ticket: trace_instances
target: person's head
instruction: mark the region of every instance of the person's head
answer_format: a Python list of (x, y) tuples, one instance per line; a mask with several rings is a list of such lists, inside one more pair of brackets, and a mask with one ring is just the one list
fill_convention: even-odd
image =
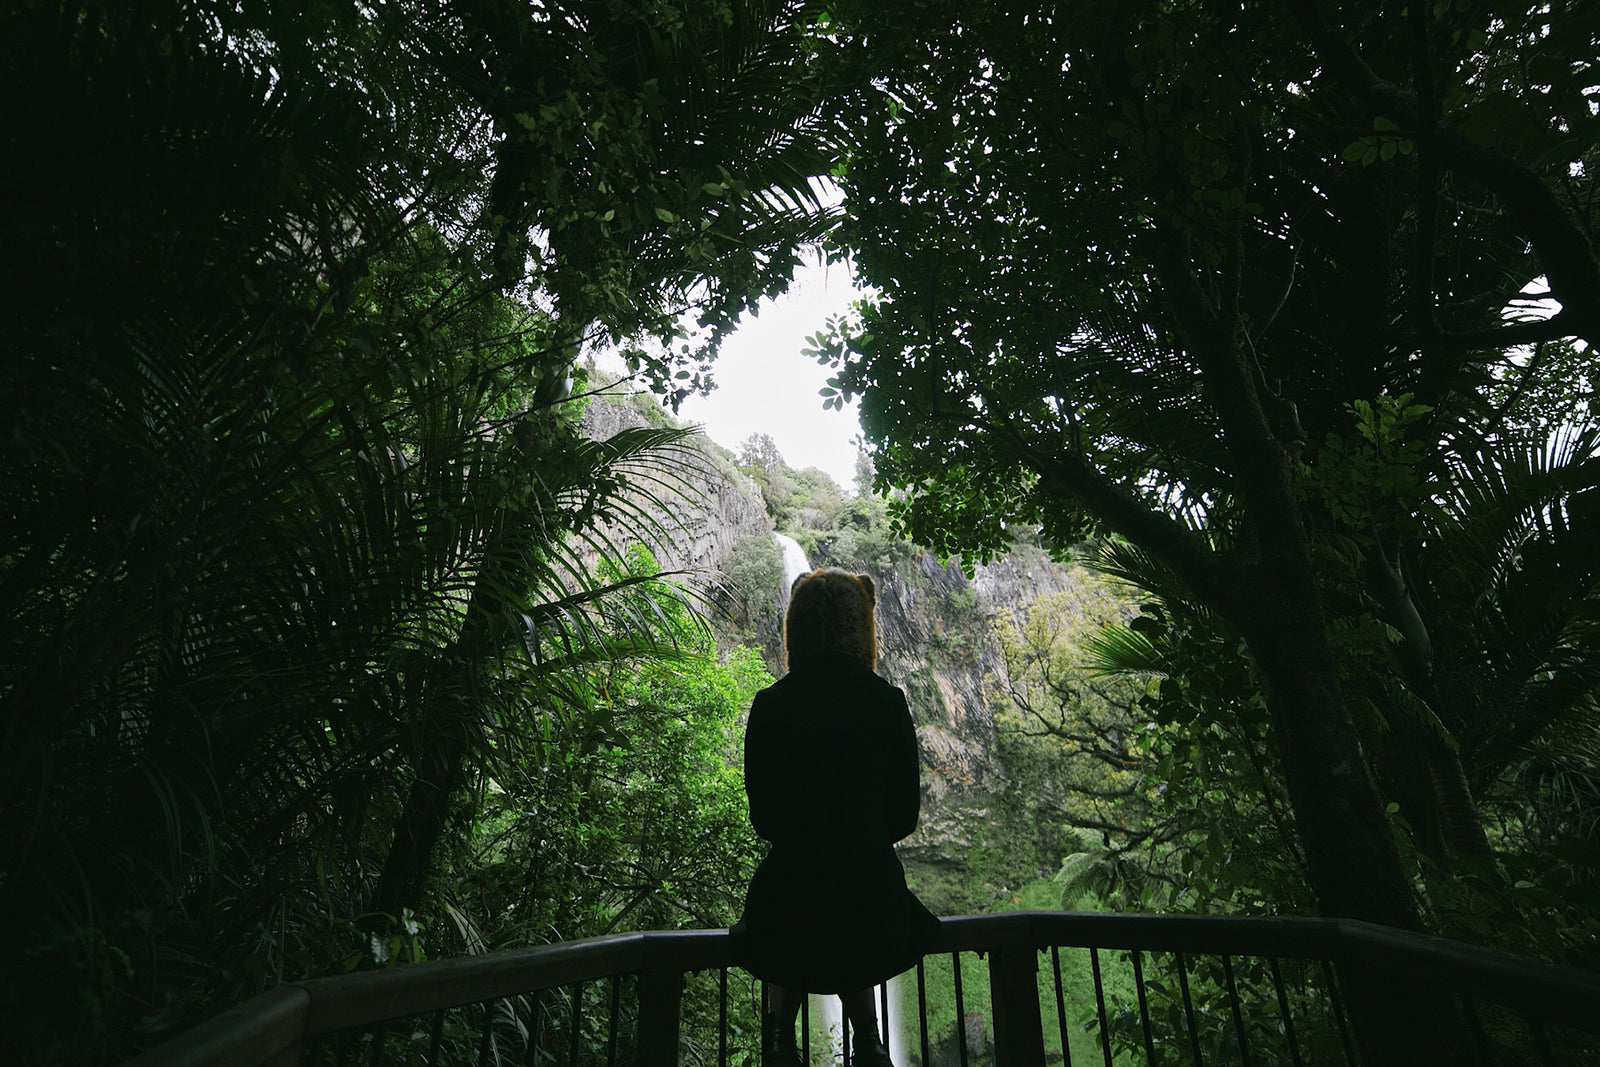
[(875, 591), (872, 579), (866, 575), (853, 575), (837, 569), (820, 569), (796, 578), (792, 587), (785, 622), (785, 649), (789, 669), (807, 663), (824, 654), (833, 653), (849, 656), (874, 669), (876, 660)]

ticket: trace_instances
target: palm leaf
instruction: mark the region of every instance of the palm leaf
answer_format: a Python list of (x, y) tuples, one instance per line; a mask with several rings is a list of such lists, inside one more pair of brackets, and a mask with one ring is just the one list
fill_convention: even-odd
[(1123, 675), (1136, 675), (1144, 677), (1167, 677), (1170, 667), (1166, 655), (1145, 634), (1124, 626), (1108, 626), (1086, 639), (1082, 645), (1083, 665), (1096, 677)]

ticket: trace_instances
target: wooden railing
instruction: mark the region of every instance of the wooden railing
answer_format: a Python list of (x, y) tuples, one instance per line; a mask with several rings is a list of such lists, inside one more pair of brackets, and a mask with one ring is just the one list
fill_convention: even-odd
[[(1460, 1047), (1421, 1062), (1467, 1062), (1600, 1063), (1600, 976), (1470, 946), (1351, 921), (1025, 912), (944, 919), (938, 948), (915, 971), (914, 1006), (900, 1009), (906, 1038), (901, 1067), (945, 1061), (958, 1064), (1137, 1063), (1393, 1062), (1383, 1020), (1450, 1012), (1445, 1038)], [(675, 1065), (682, 1061), (726, 1064), (748, 1061), (759, 1028), (760, 988), (736, 971), (727, 930), (631, 933), (318, 979), (279, 986), (140, 1056), (129, 1067), (287, 1067), (304, 1063), (535, 1063)], [(930, 1019), (929, 981), (948, 964), (956, 1010)], [(686, 1025), (685, 979), (696, 979), (695, 1018)], [(962, 994), (973, 1000), (986, 979), (989, 1011), (968, 1010)], [(986, 957), (986, 968), (974, 972), (973, 953)], [(1073, 986), (1074, 968), (1093, 978)]]

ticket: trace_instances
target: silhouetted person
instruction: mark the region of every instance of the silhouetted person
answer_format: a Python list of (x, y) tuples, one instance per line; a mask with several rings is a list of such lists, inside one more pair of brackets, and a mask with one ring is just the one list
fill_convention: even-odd
[(795, 581), (784, 626), (788, 674), (753, 700), (745, 741), (745, 782), (753, 828), (773, 845), (752, 879), (739, 925), (747, 969), (770, 984), (772, 1009), (763, 1026), (763, 1062), (769, 1067), (799, 1064), (794, 1024), (807, 992), (838, 994), (851, 1027), (857, 1064), (889, 1065), (888, 1053), (879, 1040), (872, 987), (913, 966), (935, 938), (939, 922), (908, 889), (892, 845), (914, 831), (921, 808), (917, 740), (903, 691), (876, 675), (875, 592), (870, 577), (820, 569)]

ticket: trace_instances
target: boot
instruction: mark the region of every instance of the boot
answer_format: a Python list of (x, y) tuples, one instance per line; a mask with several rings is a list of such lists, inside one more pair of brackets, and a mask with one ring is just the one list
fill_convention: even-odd
[(792, 1028), (786, 1034), (783, 1027), (776, 1018), (769, 1016), (763, 1023), (762, 1056), (762, 1067), (801, 1067), (801, 1058)]
[(875, 1036), (870, 1036), (864, 1041), (858, 1036), (853, 1035), (853, 1067), (894, 1067), (887, 1049)]

